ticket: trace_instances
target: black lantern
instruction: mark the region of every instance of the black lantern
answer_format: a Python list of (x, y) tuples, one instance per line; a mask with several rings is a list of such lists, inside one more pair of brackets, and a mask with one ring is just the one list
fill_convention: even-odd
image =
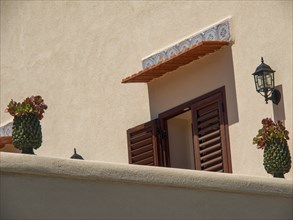
[(281, 98), (281, 94), (275, 87), (274, 73), (275, 71), (271, 69), (269, 65), (265, 64), (263, 60), (263, 57), (261, 57), (261, 64), (257, 67), (255, 72), (253, 73), (256, 89), (256, 91), (265, 97), (266, 105), (268, 102), (268, 100), (273, 100), (271, 101), (275, 104), (279, 104)]

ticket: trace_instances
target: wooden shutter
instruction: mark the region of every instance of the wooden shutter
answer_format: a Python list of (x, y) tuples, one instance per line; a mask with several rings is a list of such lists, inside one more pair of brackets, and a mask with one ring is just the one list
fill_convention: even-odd
[(200, 170), (222, 172), (231, 172), (231, 167), (230, 154), (228, 142), (226, 125), (225, 106), (223, 100), (222, 93), (218, 93), (198, 102), (192, 106), (193, 121), (194, 141), (194, 145), (195, 159), (196, 169)]
[(153, 166), (157, 166), (158, 164), (158, 149), (157, 151), (158, 146), (157, 129), (158, 122), (157, 120), (153, 120), (153, 121), (148, 122), (127, 130), (128, 145), (129, 161), (130, 164), (148, 165)]

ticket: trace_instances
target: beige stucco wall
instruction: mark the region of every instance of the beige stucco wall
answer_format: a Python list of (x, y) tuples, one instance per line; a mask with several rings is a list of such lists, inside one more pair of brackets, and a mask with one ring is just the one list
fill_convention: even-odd
[(1, 219), (292, 219), (292, 182), (289, 180), (215, 173), (209, 172), (141, 166), (122, 164), (52, 158), (37, 156), (6, 153), (0, 153), (1, 163), (1, 183), (0, 187), (1, 197), (0, 203), (1, 213)]
[[(142, 67), (139, 59), (147, 53), (141, 50), (142, 42), (148, 38), (141, 39), (143, 27), (134, 19), (144, 12), (143, 5), (131, 2), (57, 1), (1, 1), (1, 120), (1, 124), (13, 118), (8, 114), (4, 114), (4, 110), (11, 98), (21, 102), (26, 96), (38, 94), (42, 96), (49, 107), (41, 122), (43, 129), (43, 146), (37, 150), (37, 155), (43, 155), (69, 158), (73, 153), (74, 146), (84, 158), (105, 161), (128, 162), (127, 153), (126, 129), (143, 122), (149, 120), (149, 110), (147, 86), (143, 84), (124, 85), (120, 84), (122, 77)], [(140, 20), (144, 19), (143, 14)]]
[[(285, 124), (292, 137), (292, 22), (292, 2), (254, 2), (232, 2), (221, 4), (225, 6), (219, 10), (213, 11), (216, 4), (211, 7), (212, 14), (197, 13), (198, 20), (207, 20), (216, 22), (225, 16), (231, 15), (232, 37), (231, 45), (192, 63), (178, 69), (158, 79), (152, 81), (148, 84), (150, 101), (151, 117), (156, 118), (161, 113), (178, 105), (207, 93), (220, 87), (225, 86), (226, 93), (229, 130), (233, 173), (239, 173), (255, 175), (268, 175), (262, 165), (263, 152), (252, 145), (252, 140), (261, 126), (261, 118), (270, 117), (277, 119), (285, 119)], [(276, 72), (276, 85), (282, 85), (283, 99), (278, 106), (273, 106), (272, 102), (266, 105), (263, 97), (256, 93), (252, 75), (259, 63), (262, 55), (266, 61)], [(265, 15), (257, 13), (260, 8), (270, 12)], [(195, 25), (199, 30), (204, 27), (196, 23)], [(291, 139), (289, 143), (291, 152), (293, 152)], [(292, 171), (286, 177), (292, 179)], [(205, 3), (211, 6), (212, 3)]]
[[(147, 121), (161, 111), (195, 97), (223, 85), (226, 87), (229, 115), (229, 126), (233, 168), (233, 172), (256, 175), (266, 175), (262, 166), (262, 153), (251, 144), (251, 140), (260, 126), (260, 120), (264, 117), (273, 115), (272, 103), (265, 105), (262, 97), (255, 92), (251, 74), (260, 62), (260, 57), (264, 56), (265, 62), (275, 69), (277, 84), (282, 84), (286, 125), (292, 136), (292, 1), (209, 1), (203, 2), (193, 1), (183, 2), (179, 1), (143, 2), (128, 1), (118, 2), (88, 1), (1, 1), (1, 124), (11, 120), (10, 115), (2, 113), (10, 99), (21, 100), (27, 96), (38, 94), (42, 95), (49, 107), (42, 122), (43, 130), (43, 145), (36, 153), (40, 155), (68, 158), (72, 155), (74, 146), (85, 159), (127, 163), (126, 129)], [(227, 17), (232, 16), (232, 31), (233, 45), (167, 75), (148, 84), (120, 84), (121, 79), (141, 69), (141, 59), (154, 52)], [(173, 97), (165, 103), (159, 100)], [(196, 84), (198, 82), (210, 82), (208, 86), (202, 83)]]

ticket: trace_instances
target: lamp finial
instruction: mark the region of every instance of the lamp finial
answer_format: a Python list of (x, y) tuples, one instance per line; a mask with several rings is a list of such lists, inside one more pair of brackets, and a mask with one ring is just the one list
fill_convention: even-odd
[(77, 155), (76, 148), (74, 148), (74, 154), (69, 158), (74, 159), (79, 159), (84, 160), (82, 156), (78, 154)]
[(263, 57), (261, 57), (261, 62), (264, 63)]

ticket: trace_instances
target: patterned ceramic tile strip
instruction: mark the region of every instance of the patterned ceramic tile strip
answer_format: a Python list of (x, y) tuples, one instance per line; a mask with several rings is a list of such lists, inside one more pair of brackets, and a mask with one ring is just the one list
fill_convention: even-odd
[(12, 129), (13, 123), (11, 122), (1, 127), (0, 128), (0, 136), (12, 136)]
[(215, 25), (208, 29), (200, 33), (194, 35), (176, 44), (161, 51), (142, 60), (142, 65), (144, 70), (145, 69), (155, 65), (162, 61), (163, 61), (177, 54), (182, 51), (187, 49), (202, 41), (209, 40), (209, 41), (216, 40), (230, 40), (231, 37), (230, 32), (230, 23), (229, 19)]

